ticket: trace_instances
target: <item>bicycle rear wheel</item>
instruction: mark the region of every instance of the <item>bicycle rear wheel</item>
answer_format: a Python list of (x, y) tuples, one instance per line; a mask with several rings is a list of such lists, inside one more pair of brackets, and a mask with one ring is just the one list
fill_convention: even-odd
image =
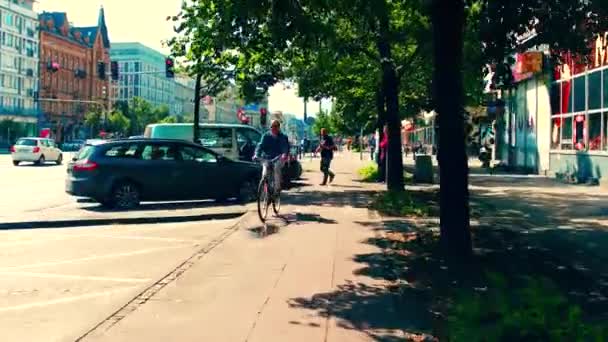
[(268, 211), (270, 202), (269, 183), (264, 178), (260, 183), (258, 187), (257, 202), (258, 214), (260, 219), (262, 223), (265, 223), (266, 219), (268, 215)]

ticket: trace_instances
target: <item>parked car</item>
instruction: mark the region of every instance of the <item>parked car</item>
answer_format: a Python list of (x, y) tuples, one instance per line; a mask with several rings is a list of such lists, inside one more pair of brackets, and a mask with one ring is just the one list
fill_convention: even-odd
[[(253, 156), (253, 151), (250, 147), (254, 149), (261, 139), (262, 133), (250, 126), (244, 125), (232, 124), (201, 123), (199, 127), (200, 137), (199, 141), (201, 145), (227, 157), (235, 160), (250, 161)], [(144, 133), (144, 137), (149, 138), (174, 139), (180, 139), (188, 141), (193, 141), (193, 123), (179, 123), (177, 124), (152, 124), (147, 126)]]
[(54, 140), (46, 138), (28, 137), (30, 138), (20, 138), (10, 149), (11, 154), (14, 166), (18, 166), (22, 162), (33, 162), (38, 165), (42, 165), (46, 163), (46, 161), (53, 161), (58, 165), (62, 163), (63, 159), (63, 153), (57, 146)]
[(135, 207), (142, 201), (163, 201), (209, 199), (223, 200), (235, 197), (242, 201), (254, 200), (257, 191), (257, 187), (261, 172), (260, 164), (235, 161), (202, 146), (182, 140), (144, 138), (146, 139), (130, 139), (95, 142), (86, 145), (68, 166), (68, 173), (66, 181), (66, 192), (74, 196), (91, 198), (105, 206), (126, 209)]

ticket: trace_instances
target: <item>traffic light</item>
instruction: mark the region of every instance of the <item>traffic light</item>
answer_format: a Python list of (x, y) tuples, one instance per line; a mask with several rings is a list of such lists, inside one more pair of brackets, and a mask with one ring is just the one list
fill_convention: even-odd
[(118, 62), (116, 61), (112, 61), (111, 64), (111, 77), (113, 81), (118, 81), (119, 79), (119, 69)]
[(99, 79), (104, 80), (106, 79), (106, 63), (102, 61), (99, 61), (97, 64), (97, 71)]
[(174, 62), (172, 58), (166, 58), (165, 63), (166, 78), (174, 78)]
[(267, 109), (265, 108), (261, 108), (260, 111), (260, 122), (261, 126), (266, 126), (267, 120)]

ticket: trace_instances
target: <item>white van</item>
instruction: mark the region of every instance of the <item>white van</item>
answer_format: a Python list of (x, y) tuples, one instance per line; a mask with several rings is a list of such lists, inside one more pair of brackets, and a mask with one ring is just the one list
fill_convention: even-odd
[[(262, 133), (250, 126), (245, 125), (233, 124), (202, 123), (199, 125), (200, 137), (200, 144), (217, 152), (231, 159), (238, 160), (251, 161), (255, 147), (261, 140)], [(182, 140), (193, 141), (193, 123), (178, 123), (176, 124), (151, 124), (146, 127), (144, 134), (144, 138), (178, 139)]]

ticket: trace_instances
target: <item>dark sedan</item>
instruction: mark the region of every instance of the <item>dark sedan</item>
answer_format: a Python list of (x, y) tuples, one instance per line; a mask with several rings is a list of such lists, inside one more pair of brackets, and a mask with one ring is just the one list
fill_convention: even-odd
[(167, 201), (209, 199), (223, 200), (235, 197), (242, 201), (254, 200), (261, 171), (259, 164), (231, 160), (199, 145), (179, 140), (153, 139), (126, 139), (86, 144), (68, 166), (68, 174), (66, 182), (66, 192), (74, 196), (91, 198), (106, 206), (127, 209), (135, 207), (142, 201)]

